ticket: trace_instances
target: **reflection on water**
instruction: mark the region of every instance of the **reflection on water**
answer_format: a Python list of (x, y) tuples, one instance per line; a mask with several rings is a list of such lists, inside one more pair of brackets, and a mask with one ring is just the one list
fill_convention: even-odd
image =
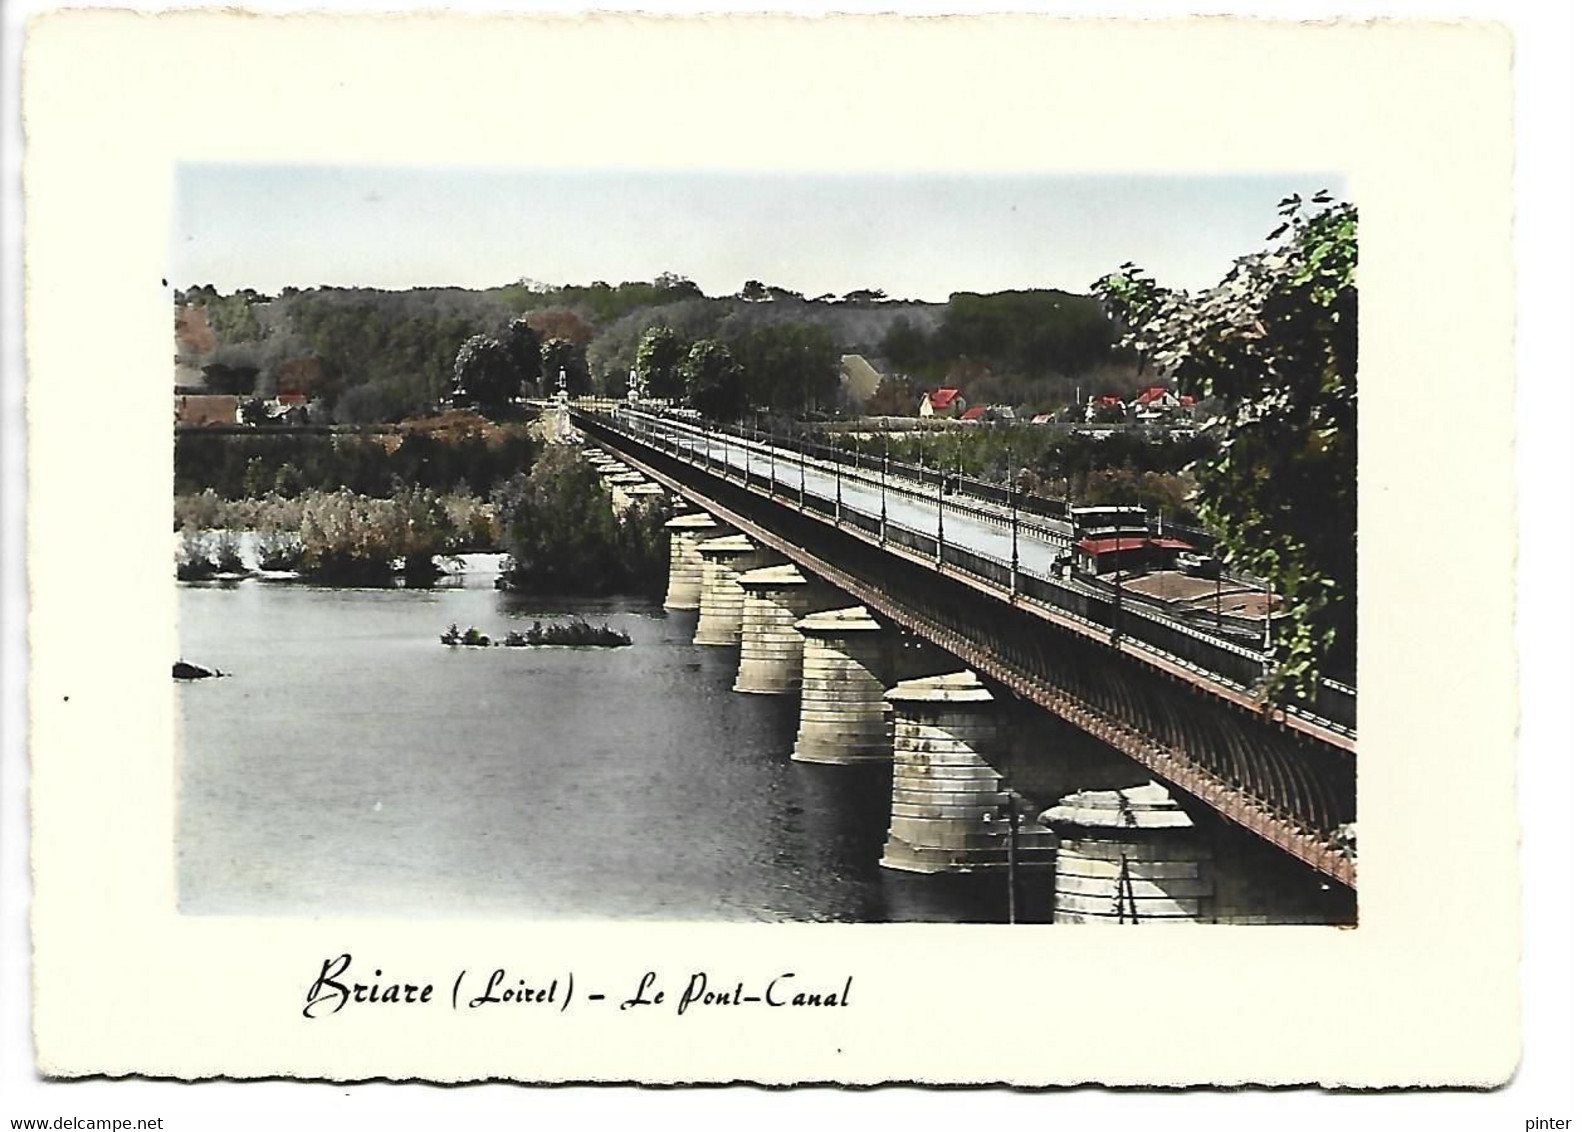
[[(888, 768), (810, 766), (789, 761), (796, 725), (794, 699), (732, 693), (736, 650), (692, 646), (695, 617), (632, 601), (528, 599), (495, 591), (487, 557), (460, 578), (429, 590), (346, 590), (261, 580), (181, 586), (182, 657), (233, 675), (178, 685), (182, 729), (178, 853), (181, 908), (188, 913), (457, 915), (704, 920), (1001, 920), (1004, 914), (1003, 879), (900, 875), (877, 867), (887, 824)], [(628, 632), (634, 645), (618, 649), (448, 649), (437, 638), (451, 622), (498, 636), (527, 622), (577, 614)]]

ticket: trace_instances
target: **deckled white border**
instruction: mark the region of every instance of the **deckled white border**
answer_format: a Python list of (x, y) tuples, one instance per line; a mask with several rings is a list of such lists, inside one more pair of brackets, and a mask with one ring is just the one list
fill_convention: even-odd
[[(81, 596), (99, 580), (71, 513), (84, 449), (146, 488), (96, 523), (102, 546), (144, 547), (169, 518), (163, 203), (171, 158), (254, 159), (369, 160), (501, 161), (499, 142), (522, 116), (495, 83), (520, 92), (511, 59), (532, 59), (541, 90), (578, 89), (579, 134), (552, 142), (559, 164), (721, 164), (718, 152), (651, 129), (629, 89), (655, 34), (674, 52), (677, 30), (610, 18), (592, 26), (598, 51), (580, 56), (587, 27), (286, 23), (256, 19), (158, 21), (109, 15), (35, 26), (29, 103), (32, 413), (37, 1024), (42, 1060), (56, 1070), (554, 1078), (1107, 1081), (1318, 1080), (1376, 1083), (1499, 1080), (1514, 1053), (1515, 905), (1510, 733), (1514, 721), (1509, 596), (1487, 579), (1508, 576), (1511, 532), (1509, 450), (1486, 439), (1508, 435), (1510, 374), (1509, 111), (1499, 39), (1469, 28), (1306, 28), (1217, 24), (1092, 29), (1026, 20), (892, 31), (862, 20), (841, 24), (837, 44), (798, 42), (824, 30), (741, 20), (689, 32), (712, 43), (682, 66), (741, 167), (897, 167), (952, 140), (951, 163), (997, 168), (1346, 169), (1364, 214), (1364, 834), (1368, 857), (1360, 932), (1199, 930), (1167, 943), (1123, 935), (925, 926), (640, 929), (457, 925), (193, 922), (168, 916), (171, 701), (160, 671), (174, 642), (164, 542), (122, 569), (119, 586), (149, 599), (116, 611), (121, 633), (85, 653)], [(807, 1021), (630, 1027), (431, 1025), (412, 1033), (370, 1018), (303, 1032), (292, 1011), (308, 966), (329, 946), (380, 953), (387, 968), (443, 970), (496, 956), (577, 954), (581, 967), (739, 965), (788, 951), (806, 969), (851, 968), (887, 1002), (882, 1013), (842, 1016), (838, 1031)], [(779, 133), (732, 128), (733, 107), (750, 38), (773, 48), (749, 69), (765, 90), (797, 92)], [(1488, 519), (1428, 586), (1403, 566), (1471, 502)], [(467, 84), (471, 114), (433, 126), (435, 95), (415, 100), (414, 68), (440, 70)], [(243, 991), (223, 1010), (179, 990), (212, 979), (208, 965), (250, 972)], [(85, 338), (71, 283), (105, 278), (117, 292)], [(204, 103), (194, 92), (231, 88), (271, 51), (280, 53), (253, 100)], [(941, 97), (938, 76), (959, 72), (962, 54), (996, 61), (974, 84), (975, 100)], [(1102, 137), (1042, 108), (1104, 101)], [(1017, 122), (984, 118), (997, 93), (1039, 110)], [(904, 995), (930, 978), (923, 960), (954, 973), (928, 1004)], [(1116, 1003), (1119, 986), (1149, 1002), (1146, 1025)], [(798, 86), (814, 54), (838, 85)], [(1007, 1024), (1007, 993), (1022, 1043), (979, 1038)], [(1459, 445), (1469, 415), (1480, 421), (1480, 452)], [(1248, 100), (1247, 90), (1293, 89), (1292, 102)], [(882, 105), (886, 130), (862, 129), (863, 108)], [(1428, 371), (1438, 396), (1425, 406), (1414, 375)], [(1440, 597), (1456, 601), (1457, 619), (1434, 615)], [(534, 50), (512, 52), (512, 34), (532, 34)], [(407, 43), (397, 66), (378, 42)], [(928, 113), (899, 115), (911, 92)], [(347, 114), (325, 112), (350, 90)], [(1185, 66), (1201, 81), (1170, 81)]]

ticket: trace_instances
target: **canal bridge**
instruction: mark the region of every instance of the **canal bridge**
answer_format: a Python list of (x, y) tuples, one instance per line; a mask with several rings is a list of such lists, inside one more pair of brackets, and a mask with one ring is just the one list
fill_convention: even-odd
[(1189, 621), (1160, 602), (1070, 570), (1072, 529), (1059, 505), (942, 472), (630, 405), (583, 403), (561, 407), (621, 499), (663, 489), (698, 508), (671, 521), (671, 608), (699, 610), (696, 642), (741, 648), (737, 690), (801, 696), (796, 758), (831, 763), (894, 762), (891, 824), (884, 864), (921, 873), (1003, 867), (1008, 856), (1054, 864), (1056, 920), (1263, 922), (1348, 921), (1355, 916), (1355, 691), (1330, 680), (1303, 709), (1269, 705), (1262, 692), (1271, 666), (1257, 624)]

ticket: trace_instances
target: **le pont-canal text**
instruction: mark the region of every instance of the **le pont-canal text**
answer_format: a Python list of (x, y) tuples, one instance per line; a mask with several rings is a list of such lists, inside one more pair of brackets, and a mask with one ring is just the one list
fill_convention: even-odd
[(575, 971), (547, 973), (516, 971), (508, 967), (459, 970), (446, 984), (408, 978), (379, 966), (356, 966), (349, 952), (323, 961), (306, 991), (302, 1016), (315, 1020), (350, 1010), (446, 1008), (458, 1011), (529, 1009), (547, 1012), (602, 1009), (614, 1014), (660, 1010), (680, 1016), (726, 1008), (844, 1008), (852, 1005), (854, 976), (814, 978), (789, 971), (741, 978), (694, 971), (678, 976), (663, 976), (651, 969), (628, 979), (607, 981), (612, 991), (589, 987), (587, 978), (579, 988)]

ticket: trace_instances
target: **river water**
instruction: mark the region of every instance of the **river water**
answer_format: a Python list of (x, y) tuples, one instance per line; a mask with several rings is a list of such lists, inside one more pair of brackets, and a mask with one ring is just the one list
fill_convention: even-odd
[[(179, 902), (184, 913), (478, 915), (577, 919), (931, 921), (996, 921), (1004, 918), (1003, 878), (903, 875), (877, 866), (888, 822), (889, 768), (815, 766), (789, 761), (796, 730), (796, 699), (732, 693), (737, 650), (691, 645), (695, 617), (634, 600), (531, 599), (495, 591), (493, 556), (468, 556), (465, 570), (431, 590), (322, 588), (299, 582), (257, 579), (180, 585), (182, 659), (229, 673), (222, 679), (178, 683), (181, 729), (178, 853)], [(473, 625), (498, 640), (509, 629), (574, 615), (627, 631), (634, 645), (615, 649), (448, 649), (437, 640), (448, 624)]]

